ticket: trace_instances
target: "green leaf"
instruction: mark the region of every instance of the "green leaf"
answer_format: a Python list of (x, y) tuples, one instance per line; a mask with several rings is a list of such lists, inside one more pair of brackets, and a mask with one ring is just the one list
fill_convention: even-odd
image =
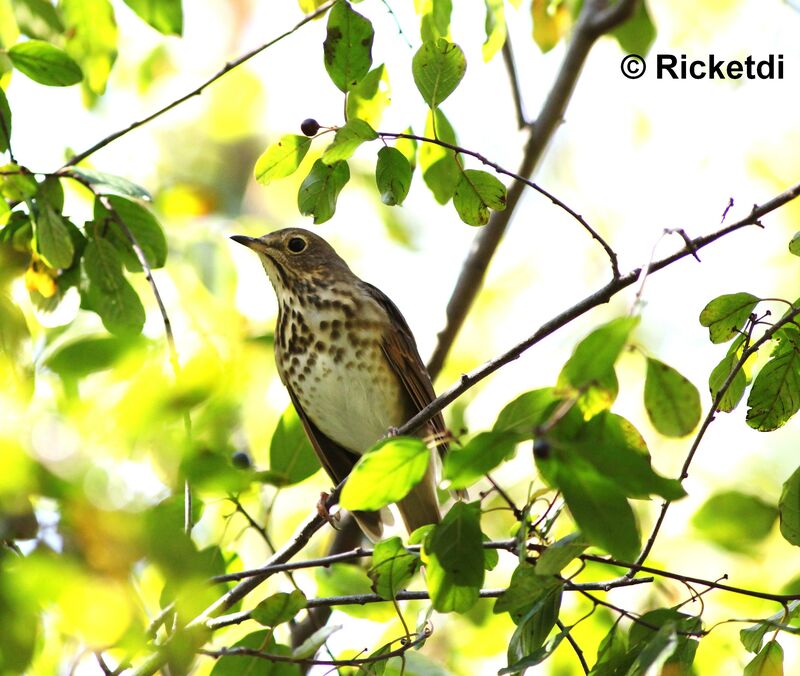
[(141, 332), (145, 318), (145, 312), (138, 295), (123, 274), (121, 260), (114, 246), (103, 238), (94, 238), (88, 242), (82, 258), (82, 269), (88, 283), (82, 291), (82, 296), (87, 305), (100, 316), (106, 329), (113, 334), (137, 334)]
[(112, 194), (149, 201), (153, 200), (150, 193), (140, 186), (122, 177), (80, 167), (70, 167), (62, 173), (68, 176), (74, 176), (82, 182), (89, 184), (98, 194)]
[(343, 161), (328, 165), (318, 158), (314, 164), (310, 172), (301, 185), (298, 195), (298, 208), (303, 215), (312, 216), (314, 224), (320, 224), (330, 219), (335, 212), (336, 203), (339, 193), (349, 180), (350, 172), (347, 163)]
[(15, 45), (8, 50), (7, 54), (14, 66), (20, 71), (36, 82), (50, 86), (71, 86), (83, 80), (83, 73), (77, 63), (63, 50), (49, 43), (38, 40), (30, 40)]
[(557, 454), (552, 447), (545, 456), (537, 455), (536, 463), (542, 475), (551, 485), (560, 490), (576, 524), (589, 542), (604, 549), (615, 557), (624, 561), (633, 561), (640, 551), (640, 538), (638, 526), (633, 512), (624, 494), (611, 478), (606, 477), (585, 461), (573, 456)]
[(33, 175), (28, 172), (28, 170), (14, 163), (9, 163), (0, 167), (0, 194), (10, 202), (19, 202), (25, 200), (34, 196), (38, 189), (38, 184)]
[(64, 379), (79, 379), (91, 374), (112, 368), (120, 359), (141, 343), (127, 338), (112, 336), (88, 336), (73, 340), (60, 346), (55, 350), (44, 360), (43, 365)]
[[(419, 160), (424, 180), (439, 204), (445, 204), (452, 198), (461, 175), (461, 170), (455, 159), (454, 151), (435, 144), (423, 143), (420, 149)], [(457, 139), (454, 131), (446, 117), (440, 110), (436, 109), (428, 112), (425, 129), (425, 137), (433, 137), (453, 145), (457, 145)]]
[(637, 54), (643, 57), (647, 55), (656, 37), (656, 29), (649, 14), (646, 0), (636, 3), (636, 8), (632, 17), (615, 28), (610, 33), (618, 42), (623, 52)]
[(420, 34), (423, 42), (434, 41), (439, 38), (448, 38), (450, 31), (450, 23), (452, 11), (452, 0), (415, 0), (415, 8), (417, 13), (421, 15), (420, 24)]
[(391, 600), (409, 582), (420, 566), (420, 557), (416, 554), (405, 549), (399, 537), (393, 537), (375, 544), (372, 560), (372, 565), (367, 573), (372, 582), (372, 590), (384, 599)]
[(477, 602), (484, 577), (484, 558), (481, 545), (482, 539), (480, 527), (480, 503), (456, 502), (440, 523), (434, 526), (425, 542), (423, 550), (423, 561), (426, 565), (426, 581), (434, 609), (440, 612), (466, 612)]
[(298, 612), (306, 607), (307, 600), (304, 594), (297, 589), (289, 593), (282, 592), (274, 594), (260, 602), (250, 613), (250, 617), (263, 626), (274, 627), (293, 619)]
[(652, 424), (661, 434), (671, 437), (682, 437), (688, 435), (699, 422), (701, 414), (701, 404), (698, 390), (689, 380), (669, 365), (648, 357), (644, 394), (645, 407)]
[(30, 337), (30, 332), (24, 315), (17, 305), (4, 293), (0, 291), (0, 353), (12, 358), (17, 358), (21, 343)]
[(579, 532), (573, 532), (557, 541), (548, 547), (540, 554), (536, 564), (536, 573), (540, 575), (558, 575), (564, 567), (583, 552), (589, 545)]
[[(301, 672), (299, 665), (286, 662), (271, 662), (256, 656), (228, 655), (220, 658), (215, 662), (209, 676), (240, 676), (247, 674), (262, 676), (300, 676)], [(286, 658), (292, 657), (292, 651), (286, 646), (276, 643), (271, 629), (263, 629), (249, 634), (232, 645), (236, 648), (245, 648)]]
[(183, 25), (183, 16), (181, 0), (123, 0), (127, 5), (143, 20), (161, 33), (167, 35), (182, 35)]
[[(108, 201), (118, 218), (124, 223), (139, 246), (151, 269), (156, 269), (164, 266), (167, 255), (167, 243), (162, 227), (150, 211), (141, 205), (128, 199), (117, 196), (108, 196)], [(117, 249), (127, 269), (132, 272), (141, 272), (143, 268), (128, 236), (117, 221), (99, 200), (95, 201), (95, 219), (100, 220), (107, 219), (107, 237)]]
[(397, 148), (389, 147), (383, 147), (378, 153), (375, 175), (378, 189), (383, 203), (390, 206), (399, 205), (404, 201), (408, 193), (412, 178), (412, 168), (406, 156)]
[(524, 393), (505, 406), (501, 411), (493, 427), (493, 432), (510, 432), (516, 435), (519, 441), (533, 438), (535, 429), (545, 423), (553, 413), (561, 400), (555, 394), (553, 388), (543, 388)]
[(597, 653), (597, 660), (590, 673), (594, 676), (617, 676), (621, 674), (626, 674), (636, 655), (628, 652), (627, 634), (615, 623), (599, 645)]
[(507, 659), (510, 666), (525, 664), (529, 666), (528, 660), (539, 651), (556, 623), (560, 609), (563, 590), (563, 585), (559, 584), (533, 605), (518, 621), (518, 625), (509, 642), (507, 653)]
[(556, 635), (545, 645), (534, 651), (517, 662), (499, 670), (497, 676), (504, 676), (512, 674), (519, 674), (523, 673), (529, 668), (537, 665), (549, 658), (559, 645), (572, 629), (572, 627), (565, 627), (565, 629)]
[(788, 602), (785, 610), (782, 608), (776, 613), (762, 621), (740, 630), (740, 640), (745, 649), (750, 652), (757, 653), (761, 650), (763, 639), (767, 632), (773, 631), (780, 625), (784, 625), (791, 620), (797, 617), (800, 610), (800, 600), (794, 600)]
[(455, 89), (463, 77), (466, 70), (466, 60), (463, 52), (459, 46), (443, 38), (439, 38), (433, 41), (425, 42), (415, 54), (412, 61), (412, 74), (418, 90), (430, 108), (437, 108)]
[(83, 86), (95, 97), (104, 93), (109, 75), (117, 56), (117, 43), (118, 33), (113, 8), (109, 0), (61, 0), (60, 5), (67, 31), (65, 48), (68, 54), (79, 63), (84, 74)]
[(368, 123), (363, 120), (353, 118), (337, 130), (333, 141), (324, 151), (322, 157), (323, 162), (330, 165), (336, 162), (349, 159), (358, 147), (363, 143), (377, 138), (377, 134)]
[(477, 435), (461, 448), (451, 448), (445, 456), (443, 470), (443, 479), (450, 481), (449, 488), (456, 489), (465, 488), (479, 479), (513, 454), (517, 441), (516, 435), (503, 432), (484, 432)]
[(800, 232), (797, 232), (792, 238), (789, 243), (788, 248), (791, 253), (796, 256), (800, 256)]
[(61, 214), (56, 213), (50, 203), (43, 201), (38, 204), (40, 210), (34, 221), (34, 228), (37, 250), (51, 268), (60, 269), (70, 268), (75, 253), (72, 238)]
[(341, 494), (340, 502), (343, 507), (350, 510), (374, 511), (402, 499), (421, 481), (425, 474), (430, 460), (430, 450), (422, 440), (411, 437), (393, 437), (381, 441), (361, 457), (350, 474)]
[[(728, 353), (712, 371), (709, 377), (709, 387), (712, 400), (716, 399), (717, 395), (732, 371), (738, 364), (740, 356), (736, 351)], [(730, 385), (722, 397), (717, 410), (724, 412), (732, 412), (742, 399), (747, 383), (747, 379), (744, 368), (739, 368)]]
[(390, 88), (388, 76), (388, 72), (383, 64), (368, 72), (347, 94), (346, 105), (346, 119), (360, 119), (366, 122), (373, 128), (379, 128), (383, 112), (390, 101)]
[(675, 500), (685, 496), (685, 492), (678, 481), (660, 476), (652, 468), (650, 455), (645, 442), (638, 430), (627, 420), (619, 415), (604, 411), (587, 422), (578, 423), (577, 430), (571, 423), (574, 418), (565, 417), (555, 429), (553, 447), (558, 456), (567, 459), (572, 455), (592, 465), (598, 473), (614, 483), (627, 497), (646, 498), (652, 495), (658, 495), (668, 500)]
[(291, 485), (300, 482), (313, 475), (320, 467), (319, 461), (312, 447), (301, 421), (294, 408), (290, 404), (282, 415), (271, 438), (269, 454), (269, 469), (276, 473), (280, 480), (280, 485)]
[(701, 507), (692, 520), (693, 526), (699, 530), (705, 539), (731, 551), (740, 552), (752, 551), (754, 545), (764, 540), (769, 534), (778, 515), (778, 510), (758, 497), (737, 491), (724, 491), (711, 496)]
[(618, 389), (614, 366), (628, 340), (630, 334), (639, 322), (638, 317), (620, 317), (598, 327), (579, 343), (559, 374), (557, 388), (570, 390), (579, 395), (578, 405), (587, 418), (601, 411), (609, 408), (615, 399)]
[(783, 676), (783, 651), (779, 643), (774, 640), (770, 640), (763, 648), (754, 659), (746, 665), (743, 672), (743, 676)]
[(326, 37), (323, 45), (325, 67), (332, 81), (341, 91), (346, 92), (355, 87), (368, 72), (372, 62), (371, 52), (374, 36), (374, 32), (371, 22), (353, 10), (348, 3), (341, 0), (329, 11)]
[(489, 221), (490, 209), (501, 211), (505, 209), (506, 203), (506, 190), (504, 185), (494, 176), (485, 171), (468, 169), (461, 173), (461, 177), (455, 189), (453, 197), (453, 203), (462, 221), (473, 226), (485, 225)]
[(784, 484), (779, 504), (780, 527), (781, 533), (786, 541), (796, 546), (800, 546), (800, 468), (798, 468)]
[(286, 134), (278, 142), (271, 145), (263, 152), (256, 162), (254, 172), (256, 180), (263, 185), (268, 185), (272, 180), (289, 176), (299, 167), (311, 145), (311, 138), (304, 136), (292, 134)]
[(48, 41), (56, 41), (64, 31), (64, 26), (58, 12), (54, 6), (46, 0), (16, 0), (12, 4), (15, 19), (20, 32), (28, 37)]
[(711, 342), (715, 344), (723, 343), (737, 336), (744, 326), (759, 301), (757, 297), (745, 292), (722, 295), (709, 302), (701, 312), (699, 319), (701, 325), (708, 328)]
[(747, 401), (748, 409), (746, 420), (748, 425), (760, 431), (771, 431), (784, 425), (800, 408), (800, 331), (793, 327), (785, 327), (776, 334), (778, 345), (770, 359), (756, 376)]
[(12, 121), (11, 112), (7, 98), (3, 89), (0, 86), (0, 152), (6, 152), (10, 146), (10, 138), (12, 127)]
[[(659, 608), (648, 612), (641, 616), (641, 622), (632, 623), (629, 633), (630, 657), (635, 660), (628, 673), (658, 673), (658, 670), (644, 672), (646, 668), (658, 663), (663, 665), (663, 673), (690, 673), (698, 643), (691, 635), (701, 631), (702, 625), (700, 618), (682, 613), (674, 608)], [(675, 636), (674, 642), (668, 637)], [(671, 664), (678, 668), (672, 670)]]
[(539, 574), (537, 567), (523, 560), (517, 567), (513, 573), (507, 589), (495, 602), (493, 613), (498, 614), (506, 611), (517, 624), (532, 610), (540, 609), (542, 606), (540, 602), (555, 592), (563, 589), (563, 582), (554, 576)]
[(483, 44), (482, 49), (483, 60), (488, 63), (503, 46), (506, 40), (507, 32), (504, 9), (504, 0), (485, 0), (486, 13), (485, 24), (486, 39)]
[(331, 635), (342, 628), (342, 625), (326, 625), (316, 630), (298, 646), (291, 652), (294, 659), (300, 660), (313, 657), (316, 653), (325, 643)]

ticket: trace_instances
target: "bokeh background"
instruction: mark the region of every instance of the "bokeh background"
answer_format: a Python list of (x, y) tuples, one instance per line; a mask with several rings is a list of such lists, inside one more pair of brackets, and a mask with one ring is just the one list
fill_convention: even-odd
[[(350, 167), (353, 173), (330, 223), (313, 227), (296, 209), (297, 188), (324, 143), (317, 142), (297, 174), (262, 188), (253, 179), (253, 163), (266, 146), (310, 116), (327, 126), (342, 123), (342, 97), (323, 71), (324, 20), (312, 22), (174, 110), (93, 154), (90, 165), (148, 187), (169, 241), (169, 263), (154, 274), (173, 326), (183, 374), (176, 385), (169, 365), (161, 318), (141, 275), (134, 282), (148, 309), (144, 341), (133, 343), (114, 367), (78, 380), (60, 377), (45, 366), (48, 356), (73, 339), (105, 333), (96, 315), (78, 311), (77, 293), (50, 314), (34, 308), (21, 278), (10, 287), (33, 333), (18, 361), (36, 365), (35, 388), (6, 374), (0, 394), (0, 427), (6, 448), (1, 486), (23, 486), (40, 464), (71, 488), (76, 508), (68, 515), (89, 568), (42, 567), (62, 579), (47, 590), (56, 599), (34, 673), (66, 673), (83, 645), (115, 641), (142, 608), (155, 609), (163, 580), (153, 570), (141, 570), (135, 588), (113, 576), (113, 538), (119, 527), (102, 523), (105, 513), (138, 514), (176, 489), (184, 442), (181, 402), (192, 401), (193, 433), (223, 455), (244, 449), (264, 468), (272, 432), (289, 401), (274, 368), (270, 342), (276, 303), (256, 257), (228, 240), (230, 234), (258, 235), (286, 226), (311, 227), (332, 242), (359, 275), (383, 289), (399, 305), (415, 333), (423, 359), (432, 351), (448, 297), (476, 232), (433, 198), (417, 173), (403, 208), (383, 206), (371, 176), (376, 143), (362, 145)], [(788, 2), (757, 0), (649, 3), (658, 34), (652, 50), (704, 58), (784, 57), (784, 80), (752, 81), (624, 79), (618, 64), (624, 55), (616, 41), (604, 37), (592, 51), (564, 120), (535, 178), (586, 218), (616, 249), (624, 272), (683, 245), (663, 230), (682, 227), (691, 237), (715, 230), (731, 197), (730, 222), (799, 180), (800, 172), (796, 95), (800, 76), (800, 12)], [(33, 171), (52, 171), (63, 163), (66, 149), (80, 150), (187, 92), (238, 55), (286, 30), (303, 16), (295, 2), (209, 1), (187, 3), (183, 38), (167, 38), (144, 24), (122, 3), (113, 3), (119, 25), (119, 56), (104, 95), (87, 111), (79, 88), (45, 88), (16, 73), (6, 89), (14, 110), (14, 155)], [(535, 331), (541, 324), (609, 279), (608, 259), (571, 218), (539, 195), (527, 192), (489, 271), (486, 283), (437, 383), (438, 390)], [(692, 516), (714, 490), (737, 489), (776, 503), (783, 483), (796, 466), (800, 441), (796, 422), (767, 435), (746, 427), (743, 406), (713, 422), (685, 484), (689, 496), (672, 507), (650, 563), (713, 580), (727, 574), (735, 585), (777, 591), (798, 575), (798, 555), (774, 530), (763, 544), (734, 553), (707, 543), (691, 524)], [(748, 228), (669, 268), (647, 279), (637, 347), (677, 368), (695, 383), (708, 407), (707, 376), (725, 349), (711, 344), (696, 318), (705, 304), (718, 294), (747, 291), (761, 297), (797, 298), (797, 262), (786, 246), (800, 222), (800, 204), (793, 203), (764, 219), (765, 228)], [(521, 157), (521, 143), (503, 60), (482, 61), (484, 5), (476, 1), (454, 3), (451, 34), (467, 55), (467, 77), (443, 106), (462, 144), (513, 170)], [(554, 335), (464, 395), (449, 411), (452, 427), (477, 432), (490, 426), (503, 405), (525, 390), (551, 385), (577, 341), (602, 321), (628, 312), (635, 300), (633, 288)], [(387, 63), (392, 99), (379, 130), (422, 132), (426, 109), (411, 80), (410, 60), (419, 42), (417, 17), (408, 3), (369, 1), (357, 7), (376, 27), (373, 63)], [(487, 601), (462, 618), (434, 617), (435, 633), (424, 652), (455, 674), (493, 673), (506, 664), (504, 650), (513, 627), (507, 616), (494, 616)], [(533, 41), (528, 3), (506, 9), (527, 115), (534, 118), (562, 61), (564, 43), (543, 55)], [(201, 496), (206, 507), (194, 534), (199, 546), (221, 543), (239, 553), (243, 568), (260, 564), (268, 550), (225, 499), (225, 488), (209, 481)], [(634, 349), (620, 361), (620, 395), (614, 409), (640, 427), (660, 472), (676, 476), (692, 439), (666, 440), (649, 427), (642, 403), (644, 358)], [(329, 483), (321, 472), (289, 490), (248, 490), (241, 499), (259, 520), (268, 516), (273, 541), (284, 543)], [(329, 639), (333, 650), (369, 648), (400, 633), (391, 608), (386, 604), (334, 616), (345, 628)], [(739, 624), (728, 624), (701, 641), (696, 660), (697, 673), (737, 673), (747, 658), (738, 643)], [(778, 608), (773, 604), (711, 592), (705, 597), (707, 625), (733, 617), (764, 617)], [(609, 598), (636, 611), (688, 598), (682, 585), (660, 582), (647, 593), (640, 587), (614, 591)], [(537, 478), (526, 446), (495, 477), (520, 501)], [(48, 499), (35, 499), (43, 547), (76, 547), (59, 536), (60, 513)], [(574, 633), (589, 658), (613, 619), (600, 610)], [(91, 204), (85, 191), (68, 190), (66, 211), (76, 223), (90, 218)], [(541, 673), (578, 674), (574, 656), (565, 642)], [(335, 593), (319, 575), (296, 574), (308, 596)], [(515, 561), (502, 559), (485, 586), (503, 586)], [(799, 667), (797, 642), (783, 639), (787, 673)], [(505, 538), (510, 524), (500, 516), (486, 518), (489, 535)], [(577, 618), (589, 608), (584, 601), (567, 596), (564, 607)], [(99, 673), (93, 660), (79, 660), (74, 674)], [(317, 537), (307, 555), (324, 553), (327, 535)], [(652, 504), (640, 511), (645, 533), (652, 521)], [(269, 586), (281, 590), (287, 582), (275, 577)]]

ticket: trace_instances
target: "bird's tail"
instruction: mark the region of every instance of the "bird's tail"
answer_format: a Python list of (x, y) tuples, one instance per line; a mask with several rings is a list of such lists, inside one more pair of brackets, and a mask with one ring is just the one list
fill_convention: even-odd
[(409, 534), (424, 525), (439, 523), (441, 519), (436, 488), (434, 463), (430, 463), (427, 471), (421, 482), (404, 498), (397, 503), (399, 511)]

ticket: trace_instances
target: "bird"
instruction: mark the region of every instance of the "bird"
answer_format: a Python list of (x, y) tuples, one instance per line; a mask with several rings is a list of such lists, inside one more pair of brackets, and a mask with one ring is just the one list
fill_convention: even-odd
[[(399, 309), (381, 290), (359, 278), (328, 242), (313, 232), (300, 228), (284, 228), (257, 238), (235, 234), (230, 238), (256, 252), (274, 289), (279, 304), (274, 343), (276, 368), (323, 468), (336, 485), (347, 477), (361, 456), (387, 434), (409, 420), (435, 398), (434, 387), (418, 351), (413, 334)], [(424, 525), (439, 523), (441, 517), (436, 488), (435, 463), (431, 462), (423, 479), (396, 505), (409, 533)], [(447, 451), (447, 433), (443, 418), (438, 412), (417, 433), (424, 439), (431, 439), (441, 455)], [(372, 541), (380, 540), (384, 520), (380, 512), (357, 511), (353, 515), (364, 534)]]

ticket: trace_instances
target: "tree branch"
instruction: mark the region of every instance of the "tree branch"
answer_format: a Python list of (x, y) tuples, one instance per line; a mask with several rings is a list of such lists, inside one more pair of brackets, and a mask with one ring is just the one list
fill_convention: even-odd
[(215, 74), (193, 90), (176, 99), (143, 119), (133, 122), (125, 128), (117, 131), (107, 136), (87, 149), (72, 156), (62, 167), (63, 169), (77, 164), (117, 139), (157, 118), (191, 98), (200, 95), (206, 88), (229, 72), (275, 44), (289, 36), (311, 21), (327, 12), (334, 4), (333, 0), (322, 5), (313, 12), (307, 15), (290, 29), (273, 39), (249, 51), (233, 61), (229, 62)]
[[(611, 281), (567, 310), (557, 315), (543, 325), (531, 336), (492, 360), (488, 361), (468, 374), (463, 375), (459, 381), (441, 394), (396, 431), (400, 435), (411, 434), (466, 391), (495, 371), (518, 358), (528, 349), (570, 322), (594, 308), (605, 303), (622, 290), (634, 284), (642, 271), (640, 267), (621, 277)], [(699, 250), (737, 230), (750, 225), (759, 225), (760, 218), (800, 196), (800, 183), (759, 206), (756, 205), (748, 216), (713, 233), (692, 239), (678, 252), (654, 262), (649, 267), (649, 274), (653, 274), (688, 256), (694, 256)]]
[[(633, 8), (636, 0), (620, 0), (609, 9), (603, 0), (588, 0), (584, 4), (559, 73), (532, 127), (517, 174), (528, 178), (534, 171), (557, 127), (561, 122), (585, 61), (594, 43), (601, 34), (621, 22)], [(509, 187), (506, 210), (493, 213), (488, 224), (479, 231), (463, 265), (446, 310), (446, 325), (438, 335), (437, 344), (428, 363), (428, 370), (433, 380), (439, 374), (449, 351), (479, 290), (493, 255), (513, 215), (522, 192), (522, 184), (518, 182)]]

